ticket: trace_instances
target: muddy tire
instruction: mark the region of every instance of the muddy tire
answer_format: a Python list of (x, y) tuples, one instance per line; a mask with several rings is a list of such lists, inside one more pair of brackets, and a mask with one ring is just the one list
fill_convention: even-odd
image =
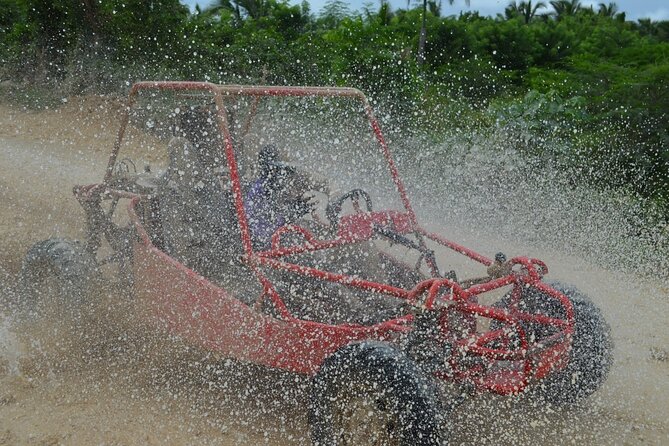
[(404, 353), (389, 345), (377, 342), (363, 342), (346, 346), (324, 361), (320, 370), (314, 378), (309, 414), (311, 437), (314, 444), (323, 446), (374, 445), (429, 446), (446, 444), (445, 415), (441, 408), (435, 383), (411, 360)]
[[(562, 370), (554, 372), (536, 385), (527, 390), (530, 395), (555, 405), (569, 405), (574, 404), (592, 394), (601, 387), (607, 376), (613, 360), (612, 352), (613, 346), (610, 329), (601, 312), (590, 300), (587, 296), (574, 287), (556, 282), (546, 282), (550, 286), (564, 294), (573, 304), (575, 320), (575, 327), (569, 364)], [(545, 314), (551, 317), (560, 318), (566, 317), (564, 309), (551, 298), (534, 289), (529, 288), (524, 294), (521, 303), (521, 310)], [(551, 334), (544, 326), (528, 324), (525, 328), (529, 337), (543, 337)], [(501, 301), (497, 306), (508, 307), (508, 297)]]
[(30, 319), (41, 317), (51, 306), (55, 306), (64, 311), (76, 311), (86, 299), (92, 288), (98, 281), (98, 269), (95, 259), (84, 247), (80, 242), (58, 238), (54, 238), (36, 243), (27, 253), (22, 265), (19, 276), (16, 309), (20, 316)]

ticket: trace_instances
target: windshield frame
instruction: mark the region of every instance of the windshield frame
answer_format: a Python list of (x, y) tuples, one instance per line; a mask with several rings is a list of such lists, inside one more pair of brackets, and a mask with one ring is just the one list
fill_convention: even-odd
[[(343, 87), (258, 86), (232, 85), (221, 85), (205, 82), (154, 81), (134, 83), (129, 93), (128, 103), (124, 110), (116, 140), (113, 147), (102, 184), (108, 186), (111, 180), (118, 155), (128, 122), (131, 110), (135, 102), (138, 92), (145, 90), (174, 91), (191, 91), (208, 92), (212, 95), (216, 108), (218, 126), (223, 139), (220, 149), (226, 160), (229, 169), (233, 196), (244, 251), (248, 257), (253, 257), (255, 253), (252, 244), (248, 217), (244, 204), (240, 174), (225, 104), (226, 98), (243, 96), (260, 98), (269, 96), (282, 97), (349, 97), (361, 102), (368, 121), (381, 150), (411, 226), (417, 228), (417, 220), (403, 183), (382, 132), (380, 125), (366, 96), (359, 89)], [(250, 125), (251, 115), (245, 126)]]

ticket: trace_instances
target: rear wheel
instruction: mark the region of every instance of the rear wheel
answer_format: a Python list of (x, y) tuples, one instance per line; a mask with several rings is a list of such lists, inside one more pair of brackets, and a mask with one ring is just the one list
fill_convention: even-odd
[(375, 342), (365, 342), (346, 346), (327, 359), (314, 379), (312, 399), (309, 413), (312, 441), (317, 445), (389, 445), (406, 446), (410, 445), (429, 446), (446, 444), (445, 432), (442, 413), (435, 384), (421, 369), (402, 352), (386, 344)]
[(54, 310), (73, 312), (80, 306), (98, 279), (98, 271), (96, 262), (92, 254), (88, 252), (80, 242), (57, 238), (53, 238), (35, 244), (28, 252), (23, 262), (19, 277), (19, 301), (15, 303), (19, 314), (32, 319), (41, 316), (46, 312)]

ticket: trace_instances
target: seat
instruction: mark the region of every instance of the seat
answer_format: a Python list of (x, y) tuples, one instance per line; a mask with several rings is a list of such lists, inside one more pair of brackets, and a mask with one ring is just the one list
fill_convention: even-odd
[[(184, 137), (174, 137), (168, 144), (170, 163), (158, 189), (158, 199), (163, 230), (164, 251), (188, 267), (223, 287), (232, 291), (243, 301), (251, 303), (260, 292), (261, 288), (253, 285), (258, 281), (252, 271), (240, 262), (239, 258), (242, 253), (242, 246), (231, 192), (224, 190), (220, 180), (212, 175), (210, 170), (203, 166), (192, 143)], [(245, 286), (237, 286), (238, 281)]]

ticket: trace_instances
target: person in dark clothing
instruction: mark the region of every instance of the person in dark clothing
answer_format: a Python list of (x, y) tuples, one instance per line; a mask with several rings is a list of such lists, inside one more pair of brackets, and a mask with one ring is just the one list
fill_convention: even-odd
[(250, 226), (253, 245), (255, 249), (268, 249), (272, 235), (277, 229), (285, 225), (291, 224), (313, 211), (316, 205), (314, 196), (305, 194), (308, 187), (303, 176), (293, 167), (280, 161), (279, 153), (276, 147), (272, 145), (267, 145), (260, 151), (258, 163), (259, 177), (253, 182), (245, 195), (244, 203)]
[[(314, 197), (304, 193), (308, 191), (328, 191), (327, 184), (281, 161), (278, 150), (270, 145), (260, 151), (258, 163), (258, 177), (250, 186), (244, 197), (245, 208), (249, 221), (254, 249), (259, 250), (269, 249), (272, 235), (282, 226), (295, 223), (313, 210), (317, 204)], [(326, 323), (357, 323), (368, 325), (395, 317), (402, 308), (398, 300), (324, 280), (280, 270), (267, 270), (265, 272), (278, 291), (289, 310), (298, 318)], [(376, 262), (370, 261), (365, 248), (373, 250), (373, 246), (355, 244), (327, 250), (317, 250), (306, 255), (288, 256), (284, 260), (308, 267), (373, 279), (382, 274)], [(309, 230), (315, 230), (313, 222), (303, 221), (298, 224)]]

